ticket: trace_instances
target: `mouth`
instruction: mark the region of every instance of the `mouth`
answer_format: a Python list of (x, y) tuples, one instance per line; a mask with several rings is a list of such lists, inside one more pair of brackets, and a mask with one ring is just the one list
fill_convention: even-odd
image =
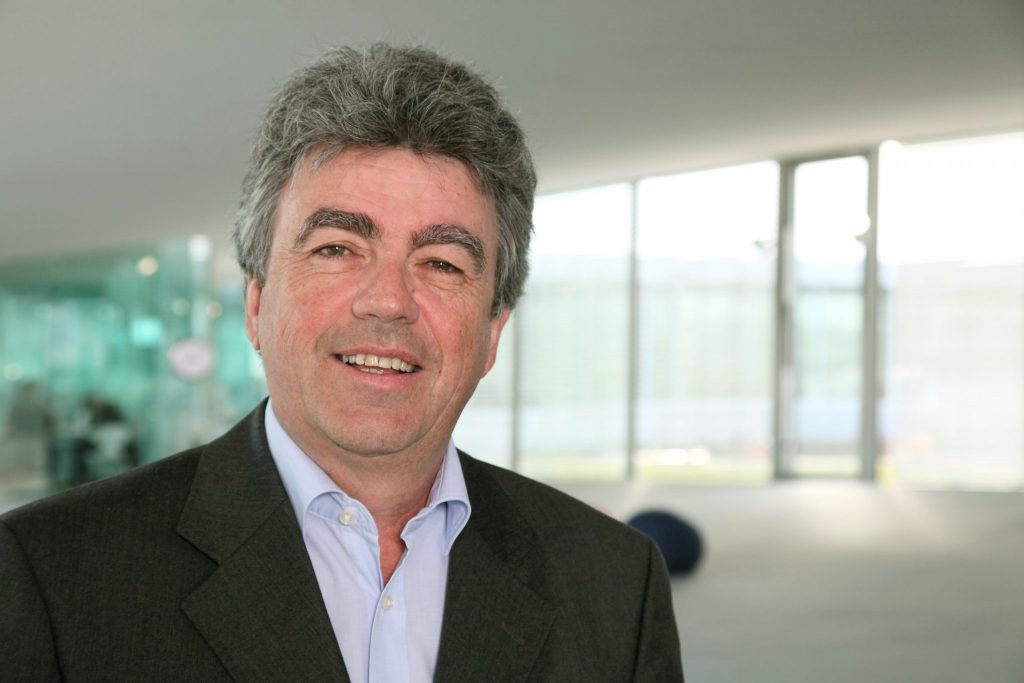
[(419, 367), (396, 357), (379, 356), (372, 354), (361, 354), (347, 355), (342, 354), (337, 356), (342, 362), (363, 372), (375, 374), (406, 374), (415, 372)]

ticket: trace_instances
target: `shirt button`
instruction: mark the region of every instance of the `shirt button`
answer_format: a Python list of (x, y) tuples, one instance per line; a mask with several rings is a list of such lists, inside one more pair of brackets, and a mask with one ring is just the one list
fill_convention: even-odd
[(387, 611), (391, 610), (393, 607), (395, 602), (392, 596), (388, 595), (383, 598), (382, 605), (384, 610)]
[(339, 521), (344, 525), (351, 525), (355, 519), (355, 512), (350, 509), (344, 509), (339, 515)]

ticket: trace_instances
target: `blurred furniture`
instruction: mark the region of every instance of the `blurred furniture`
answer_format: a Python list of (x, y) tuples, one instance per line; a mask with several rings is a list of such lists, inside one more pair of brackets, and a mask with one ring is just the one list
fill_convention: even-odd
[(675, 575), (683, 575), (692, 573), (699, 563), (703, 553), (703, 541), (699, 532), (694, 526), (674, 514), (663, 511), (644, 511), (629, 519), (629, 525), (651, 537), (660, 550), (665, 560), (669, 573)]

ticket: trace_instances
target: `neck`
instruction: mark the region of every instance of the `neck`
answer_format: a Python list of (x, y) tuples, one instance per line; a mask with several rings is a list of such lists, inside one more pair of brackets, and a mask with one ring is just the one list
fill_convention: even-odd
[(378, 526), (399, 520), (403, 523), (413, 516), (424, 506), (442, 463), (446, 447), (419, 453), (398, 453), (368, 457), (364, 456), (338, 453), (322, 454), (306, 451), (310, 456), (344, 492), (364, 505), (374, 518)]
[(408, 521), (425, 506), (445, 455), (446, 446), (426, 453), (397, 453), (370, 457), (357, 455), (333, 453), (327, 456), (307, 453), (346, 494), (362, 503), (371, 515), (377, 528), (382, 578), (386, 584), (395, 570), (406, 548), (401, 533)]
[(342, 491), (365, 506), (377, 526), (382, 573), (386, 582), (406, 549), (400, 535), (408, 521), (424, 507), (444, 459), (450, 437), (450, 431), (445, 435), (429, 435), (403, 449), (391, 452), (379, 451), (372, 453), (349, 450), (323, 434), (308, 428), (302, 420), (292, 420), (275, 406), (274, 415), (291, 440), (311, 459), (315, 462)]

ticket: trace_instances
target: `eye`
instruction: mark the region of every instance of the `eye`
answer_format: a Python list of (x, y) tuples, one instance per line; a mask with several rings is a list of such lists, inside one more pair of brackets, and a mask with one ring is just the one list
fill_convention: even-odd
[(317, 254), (328, 257), (341, 257), (351, 252), (347, 247), (340, 245), (327, 245), (316, 250)]
[(438, 272), (448, 274), (457, 274), (463, 272), (459, 268), (446, 261), (438, 259), (435, 259), (428, 261), (428, 266)]

